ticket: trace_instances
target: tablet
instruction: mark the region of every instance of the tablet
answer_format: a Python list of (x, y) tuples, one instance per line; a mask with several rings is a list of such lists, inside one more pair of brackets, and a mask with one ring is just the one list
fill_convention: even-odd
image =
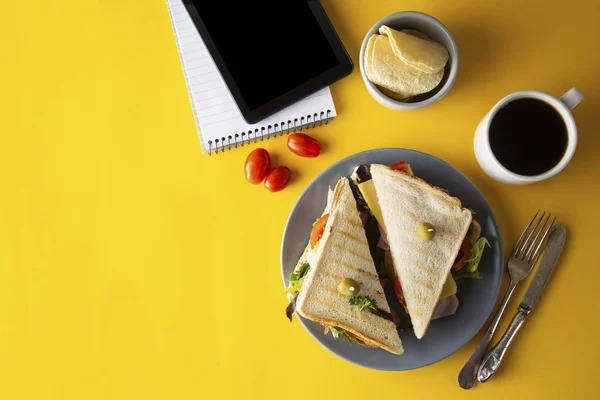
[(245, 0), (241, 1), (221, 0), (184, 0), (184, 4), (247, 123), (255, 123), (351, 73), (353, 69), (353, 64), (323, 9), (317, 0), (273, 0), (267, 1)]

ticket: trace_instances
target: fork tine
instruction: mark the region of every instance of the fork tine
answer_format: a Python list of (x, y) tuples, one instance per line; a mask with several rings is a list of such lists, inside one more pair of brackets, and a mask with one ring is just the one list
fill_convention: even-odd
[(531, 226), (535, 220), (540, 210), (538, 209), (522, 233), (515, 246), (513, 249), (511, 257), (512, 256), (516, 256), (517, 253), (519, 249), (528, 230)]
[[(525, 261), (530, 259), (536, 248), (536, 244), (538, 243), (538, 239), (542, 233), (545, 229), (551, 215), (549, 212), (544, 222), (540, 229), (537, 232), (527, 252), (524, 257)], [(539, 220), (543, 219), (543, 217)]]
[(530, 240), (535, 231), (537, 230), (539, 226), (545, 215), (545, 210), (539, 219), (537, 219), (537, 223), (535, 225), (531, 230), (518, 254), (518, 258), (522, 260), (523, 260), (528, 249), (532, 244)]
[(537, 247), (536, 251), (533, 256), (532, 261), (529, 263), (535, 263), (537, 260), (541, 252), (542, 248), (542, 246), (548, 235), (555, 222), (556, 218), (557, 217), (554, 217), (550, 225), (547, 229), (545, 233)]

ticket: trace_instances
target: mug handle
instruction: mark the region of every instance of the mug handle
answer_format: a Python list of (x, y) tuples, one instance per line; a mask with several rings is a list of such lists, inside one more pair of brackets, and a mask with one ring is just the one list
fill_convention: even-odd
[(565, 106), (571, 110), (582, 101), (584, 97), (582, 93), (576, 88), (572, 88), (561, 96), (559, 99)]

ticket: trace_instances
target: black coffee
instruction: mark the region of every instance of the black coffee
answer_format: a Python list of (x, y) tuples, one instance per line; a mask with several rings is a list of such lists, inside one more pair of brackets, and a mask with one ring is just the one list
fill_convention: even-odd
[(517, 174), (531, 176), (544, 173), (553, 168), (561, 160), (565, 153), (568, 141), (567, 128), (562, 117), (554, 107), (542, 100), (526, 98), (512, 101), (498, 111), (491, 123), (489, 135), (491, 148), (495, 156), (504, 167)]

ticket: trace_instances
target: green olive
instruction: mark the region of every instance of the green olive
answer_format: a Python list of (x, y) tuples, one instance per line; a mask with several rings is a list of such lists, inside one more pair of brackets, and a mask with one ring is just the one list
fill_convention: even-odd
[(432, 224), (425, 222), (421, 222), (418, 226), (416, 232), (417, 236), (426, 241), (432, 240), (436, 233), (436, 229), (435, 228)]
[(347, 278), (343, 278), (340, 282), (337, 289), (339, 293), (345, 296), (350, 297), (358, 294), (361, 288), (361, 284), (353, 279)]

